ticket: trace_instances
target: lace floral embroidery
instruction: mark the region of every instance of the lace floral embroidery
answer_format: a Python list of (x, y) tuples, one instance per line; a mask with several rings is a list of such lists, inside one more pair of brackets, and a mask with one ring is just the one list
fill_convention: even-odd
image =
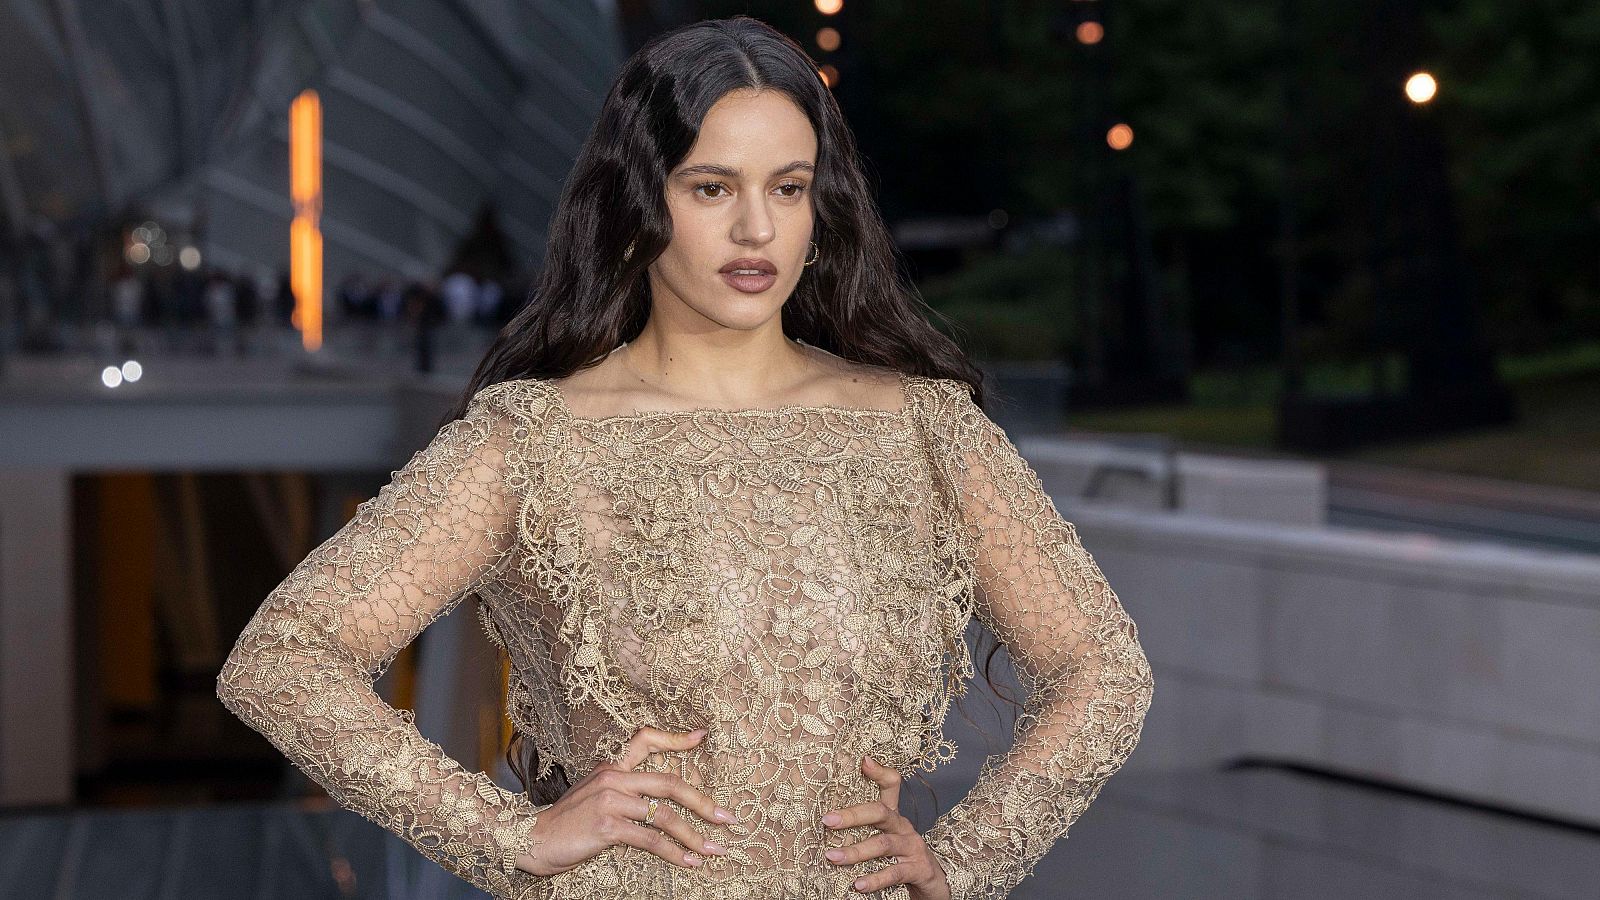
[[(1027, 464), (959, 381), (903, 376), (901, 410), (790, 406), (775, 410), (650, 412), (596, 419), (574, 417), (553, 383), (531, 378), (494, 384), (267, 598), (219, 677), (219, 696), (342, 802), (412, 842), (421, 852), (497, 897), (847, 898), (854, 877), (894, 864), (892, 856), (840, 867), (821, 854), (876, 833), (869, 827), (833, 830), (819, 822), (822, 812), (878, 796), (858, 767), (865, 753), (902, 771), (935, 769), (955, 751), (941, 733), (948, 707), (974, 674), (962, 631), (975, 614), (1007, 644), (1030, 698), (1010, 752), (988, 759), (978, 785), (926, 833), (959, 899), (1004, 896), (1068, 828), (1135, 746), (1153, 685), (1131, 621)], [(540, 808), (454, 763), (371, 692), (371, 683), (403, 645), (470, 594), (485, 632), (513, 664), (506, 712), (539, 751), (541, 777), (559, 765), (573, 781), (619, 752), (638, 726), (711, 731), (695, 750), (654, 755), (644, 768), (677, 772), (740, 817), (745, 826), (690, 822), (732, 851), (689, 870), (623, 845), (550, 878), (514, 868)], [(878, 896), (905, 899), (902, 884)]]

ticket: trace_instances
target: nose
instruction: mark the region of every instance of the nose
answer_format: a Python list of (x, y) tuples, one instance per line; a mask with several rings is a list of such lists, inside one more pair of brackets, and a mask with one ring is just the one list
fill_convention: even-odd
[(761, 245), (769, 242), (774, 238), (775, 227), (771, 216), (766, 206), (765, 199), (757, 195), (752, 194), (741, 198), (738, 217), (734, 227), (733, 239), (738, 243)]

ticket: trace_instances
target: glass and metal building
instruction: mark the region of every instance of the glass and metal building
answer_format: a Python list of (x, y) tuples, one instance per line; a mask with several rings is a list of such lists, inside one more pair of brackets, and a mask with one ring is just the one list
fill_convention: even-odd
[(616, 9), (604, 0), (133, 0), (111, 4), (64, 0), (11, 0), (0, 6), (0, 81), (0, 227), (13, 241), (142, 215), (197, 246), (207, 263), (241, 273), (277, 272), (288, 263), (288, 104), (304, 88), (318, 90), (324, 110), (324, 257), (328, 284), (354, 272), (414, 278), (436, 275), (487, 202), (522, 266), (535, 266), (557, 193), (623, 54)]

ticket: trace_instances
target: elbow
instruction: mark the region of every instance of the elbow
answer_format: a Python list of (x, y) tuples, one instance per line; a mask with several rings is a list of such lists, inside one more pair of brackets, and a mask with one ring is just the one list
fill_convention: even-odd
[(270, 654), (261, 652), (260, 647), (248, 647), (242, 638), (234, 646), (216, 675), (214, 694), (226, 709), (248, 722), (247, 707), (258, 705), (273, 687), (267, 674), (275, 670), (277, 661), (269, 658)]
[(1154, 675), (1147, 657), (1136, 642), (1127, 657), (1127, 663), (1123, 669), (1119, 694), (1126, 711), (1126, 719), (1131, 730), (1129, 741), (1130, 747), (1139, 740), (1154, 694)]
[(221, 705), (231, 714), (251, 729), (262, 735), (275, 745), (281, 746), (279, 735), (284, 732), (289, 717), (295, 712), (294, 707), (280, 702), (278, 696), (278, 687), (266, 673), (271, 671), (269, 662), (235, 648), (226, 661), (216, 677), (214, 693)]
[(1091, 660), (1081, 667), (1084, 671), (1093, 673), (1094, 683), (1093, 691), (1100, 701), (1119, 705), (1142, 717), (1153, 696), (1154, 679), (1151, 664), (1139, 641), (1131, 630), (1123, 632), (1122, 639), (1108, 641), (1097, 646), (1092, 653)]
[(1132, 740), (1136, 741), (1153, 699), (1154, 689), (1153, 671), (1148, 658), (1137, 639), (1130, 639), (1104, 646), (1099, 657), (1099, 676), (1095, 693), (1099, 701), (1118, 711), (1115, 716), (1119, 729), (1132, 731)]
[(1135, 700), (1137, 714), (1142, 728), (1143, 723), (1153, 702), (1154, 688), (1154, 681), (1153, 672), (1147, 664), (1144, 668), (1143, 679)]
[(1118, 632), (1118, 637), (1107, 649), (1115, 663), (1115, 676), (1112, 683), (1111, 692), (1120, 696), (1131, 708), (1139, 719), (1143, 719), (1153, 699), (1154, 687), (1154, 678), (1152, 666), (1139, 638), (1137, 625), (1124, 614), (1124, 625)]
[(236, 649), (226, 660), (216, 677), (214, 693), (223, 706), (231, 711), (236, 711), (239, 698), (243, 692), (242, 675), (243, 668)]
[(1155, 680), (1152, 666), (1147, 656), (1141, 647), (1138, 651), (1139, 666), (1142, 684), (1141, 694), (1143, 707), (1147, 710), (1153, 698)]
[(1153, 699), (1154, 687), (1154, 674), (1148, 658), (1139, 643), (1135, 640), (1128, 645), (1123, 655), (1124, 662), (1121, 667), (1120, 692), (1129, 699), (1130, 704), (1140, 719), (1144, 717)]

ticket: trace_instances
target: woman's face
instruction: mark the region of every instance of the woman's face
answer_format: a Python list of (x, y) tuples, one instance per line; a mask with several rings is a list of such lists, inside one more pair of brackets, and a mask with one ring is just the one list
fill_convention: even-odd
[[(648, 269), (655, 311), (696, 316), (724, 327), (751, 330), (772, 319), (791, 294), (810, 256), (813, 221), (811, 191), (817, 152), (816, 136), (806, 115), (781, 91), (740, 89), (724, 96), (709, 110), (695, 143), (683, 161), (667, 175), (666, 199), (672, 222), (672, 241)], [(730, 281), (721, 271), (726, 265), (745, 258), (766, 261), (775, 273), (774, 277)]]

